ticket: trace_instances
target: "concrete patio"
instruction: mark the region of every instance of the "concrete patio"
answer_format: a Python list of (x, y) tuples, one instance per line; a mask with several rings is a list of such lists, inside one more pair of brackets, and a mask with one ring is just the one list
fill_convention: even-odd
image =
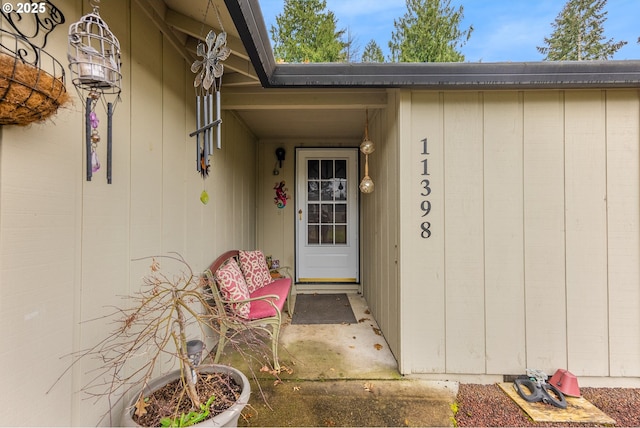
[[(348, 296), (358, 323), (343, 324), (291, 325), (289, 316), (282, 328), (280, 343), (280, 361), (284, 368), (280, 376), (282, 382), (275, 382), (272, 375), (259, 372), (259, 368), (253, 368), (260, 385), (252, 380), (252, 396), (249, 407), (245, 411), (245, 419), (240, 421), (240, 426), (453, 426), (451, 408), (457, 393), (457, 383), (405, 378), (398, 373), (397, 364), (373, 318), (368, 312), (365, 299), (356, 293)], [(249, 366), (227, 349), (221, 361), (250, 372)]]

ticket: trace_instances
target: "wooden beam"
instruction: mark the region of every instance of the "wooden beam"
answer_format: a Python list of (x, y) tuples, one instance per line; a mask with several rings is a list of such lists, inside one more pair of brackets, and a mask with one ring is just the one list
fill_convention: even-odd
[[(204, 40), (209, 31), (212, 30), (218, 35), (223, 29), (213, 27), (182, 14), (171, 9), (167, 9), (164, 20), (167, 25), (174, 28), (179, 31), (199, 40)], [(248, 61), (249, 58), (245, 51), (244, 45), (240, 39), (231, 35), (227, 34), (227, 46), (231, 49), (232, 54)]]
[(188, 63), (192, 63), (196, 58), (192, 56), (186, 50), (183, 42), (181, 42), (169, 26), (165, 23), (162, 11), (166, 12), (166, 7), (162, 7), (165, 2), (159, 2), (156, 0), (135, 0), (140, 7), (150, 19), (163, 34), (169, 42), (185, 59)]
[(329, 90), (313, 89), (309, 90), (295, 89), (287, 89), (283, 90), (273, 89), (251, 88), (244, 90), (223, 91), (222, 96), (222, 103), (226, 109), (240, 110), (361, 110), (366, 108), (377, 109), (387, 108), (387, 94), (385, 90), (373, 91), (361, 91), (345, 89), (335, 90)]

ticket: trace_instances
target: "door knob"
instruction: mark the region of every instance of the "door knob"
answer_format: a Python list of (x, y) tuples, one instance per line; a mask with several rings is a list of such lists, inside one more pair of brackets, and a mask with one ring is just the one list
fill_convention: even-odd
[(302, 220), (302, 213), (303, 213), (302, 209), (299, 209), (298, 213), (299, 215), (299, 220)]

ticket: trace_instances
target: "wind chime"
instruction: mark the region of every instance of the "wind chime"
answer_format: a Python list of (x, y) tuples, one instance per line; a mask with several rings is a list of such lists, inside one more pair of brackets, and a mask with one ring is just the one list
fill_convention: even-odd
[[(216, 7), (217, 16), (221, 31), (217, 36), (213, 30), (208, 32), (204, 43), (200, 42), (197, 47), (197, 55), (203, 59), (194, 61), (190, 70), (197, 75), (194, 80), (194, 86), (196, 93), (196, 130), (189, 135), (196, 138), (196, 160), (197, 170), (204, 179), (209, 175), (210, 157), (212, 153), (215, 139), (217, 148), (221, 149), (221, 130), (220, 93), (222, 77), (224, 69), (222, 62), (229, 57), (231, 50), (226, 46), (227, 36), (222, 25), (219, 14)], [(205, 205), (208, 201), (208, 194), (204, 188), (199, 199)], [(207, 12), (212, 2), (209, 0), (205, 14), (205, 23)]]
[(100, 100), (107, 113), (107, 181), (110, 185), (112, 181), (112, 120), (116, 103), (120, 100), (121, 82), (120, 44), (105, 22), (99, 15), (99, 6), (100, 0), (90, 0), (93, 11), (84, 16), (77, 22), (70, 25), (68, 39), (68, 53), (69, 67), (72, 74), (72, 81), (83, 104), (85, 113), (86, 159), (86, 180), (91, 181), (93, 173), (97, 172), (101, 167), (97, 152), (98, 144), (101, 140), (98, 128), (100, 122), (95, 108)]

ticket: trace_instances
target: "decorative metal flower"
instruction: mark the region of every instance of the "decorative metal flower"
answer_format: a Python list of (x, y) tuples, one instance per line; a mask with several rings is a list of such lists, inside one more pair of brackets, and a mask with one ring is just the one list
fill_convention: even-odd
[(209, 90), (215, 78), (220, 78), (223, 73), (223, 65), (221, 62), (229, 57), (231, 51), (226, 45), (227, 34), (223, 31), (216, 36), (215, 32), (212, 29), (207, 35), (204, 43), (199, 43), (197, 49), (197, 55), (203, 58), (202, 60), (197, 60), (192, 64), (191, 69), (192, 73), (197, 73), (194, 83), (195, 88), (201, 84), (205, 90)]

